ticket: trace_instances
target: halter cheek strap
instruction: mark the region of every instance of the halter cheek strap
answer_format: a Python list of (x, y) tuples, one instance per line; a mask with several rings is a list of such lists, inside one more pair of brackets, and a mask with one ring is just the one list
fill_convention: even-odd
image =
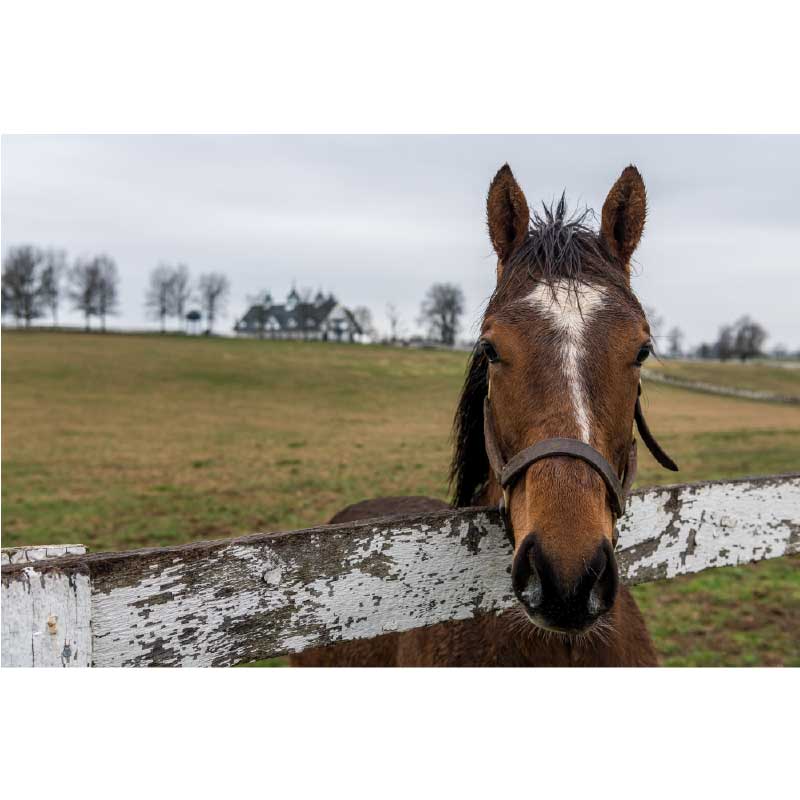
[[(552, 438), (540, 441), (522, 450), (506, 461), (503, 456), (494, 424), (489, 395), (484, 400), (484, 430), (485, 448), (489, 462), (503, 493), (500, 510), (508, 530), (509, 526), (506, 513), (508, 493), (515, 482), (531, 465), (543, 459), (561, 456), (575, 458), (589, 465), (602, 479), (607, 489), (610, 504), (616, 519), (624, 513), (626, 501), (636, 474), (638, 463), (636, 439), (632, 439), (625, 468), (621, 479), (603, 455), (589, 444), (573, 438)], [(643, 440), (658, 462), (667, 469), (677, 471), (678, 467), (659, 445), (647, 426), (637, 394), (634, 418)], [(641, 385), (637, 392), (641, 394)]]
[(674, 460), (663, 450), (651, 432), (643, 414), (640, 403), (641, 387), (641, 382), (638, 386), (634, 417), (638, 430), (643, 440), (651, 453), (661, 466), (672, 471), (678, 471), (678, 467)]

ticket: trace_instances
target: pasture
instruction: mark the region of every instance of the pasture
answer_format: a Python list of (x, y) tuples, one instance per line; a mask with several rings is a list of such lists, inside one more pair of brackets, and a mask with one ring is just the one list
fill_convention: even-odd
[[(425, 494), (446, 498), (450, 424), (466, 361), (465, 353), (293, 342), (6, 331), (2, 334), (3, 545), (84, 542), (92, 551), (166, 545), (244, 533), (305, 527), (323, 522), (345, 504), (377, 494)], [(635, 588), (664, 665), (800, 664), (800, 560), (793, 558), (719, 570)], [(800, 408), (698, 394), (653, 383), (645, 386), (644, 403), (650, 425), (681, 466), (680, 481), (797, 471), (800, 448)], [(800, 394), (800, 370), (780, 370), (781, 388), (749, 385), (750, 366), (727, 365), (726, 370), (741, 370), (742, 386)], [(671, 481), (642, 447), (639, 486)], [(693, 376), (697, 380), (721, 383), (717, 377)]]
[(668, 360), (658, 361), (652, 358), (647, 365), (647, 370), (657, 371), (668, 377), (683, 380), (710, 384), (722, 387), (762, 391), (792, 397), (800, 397), (800, 362), (770, 363), (755, 361), (742, 362), (734, 361), (724, 362), (712, 361)]

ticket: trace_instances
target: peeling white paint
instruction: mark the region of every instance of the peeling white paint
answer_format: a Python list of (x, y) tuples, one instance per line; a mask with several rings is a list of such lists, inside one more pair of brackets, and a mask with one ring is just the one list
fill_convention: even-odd
[(25, 568), (15, 580), (2, 582), (2, 667), (58, 667), (91, 666), (91, 592), (89, 575), (77, 573), (68, 575), (57, 571), (40, 571), (32, 566)]
[[(261, 645), (271, 653), (298, 652), (325, 642), (367, 637), (508, 608), (514, 604), (509, 577), (511, 548), (491, 512), (459, 512), (460, 520), (443, 519), (438, 525), (391, 524), (373, 525), (358, 533), (348, 554), (336, 565), (319, 563), (318, 574), (309, 579), (307, 566), (318, 558), (325, 537), (342, 534), (312, 532), (288, 561), (265, 545), (233, 544), (220, 550), (203, 565), (209, 580), (192, 575), (191, 584), (177, 579), (193, 567), (177, 563), (135, 586), (94, 595), (94, 619), (105, 634), (95, 642), (96, 664), (149, 663), (162, 641), (175, 650), (167, 660), (186, 665), (229, 663), (246, 658)], [(619, 558), (622, 579), (632, 583), (696, 571), (714, 565), (742, 563), (786, 553), (791, 535), (789, 519), (800, 525), (800, 479), (770, 484), (751, 482), (666, 488), (633, 495), (628, 516), (622, 521)], [(230, 622), (258, 618), (256, 641), (230, 636)], [(141, 609), (168, 590), (173, 597), (153, 605), (147, 620), (141, 618)], [(202, 623), (203, 635), (179, 640), (188, 625)], [(228, 582), (238, 587), (235, 594), (219, 597), (221, 585)], [(376, 570), (376, 558), (384, 569)]]
[[(251, 655), (244, 649), (237, 653), (237, 643), (229, 630), (231, 621), (257, 616), (264, 620), (262, 635), (273, 652), (298, 652), (326, 641), (373, 637), (385, 632), (407, 630), (442, 619), (467, 619), (479, 611), (491, 611), (511, 604), (511, 590), (508, 571), (512, 551), (500, 527), (481, 511), (468, 523), (445, 519), (440, 526), (371, 526), (338, 568), (308, 580), (307, 563), (324, 538), (336, 533), (312, 533), (291, 561), (282, 559), (263, 545), (230, 544), (202, 563), (202, 572), (213, 579), (207, 582), (194, 575), (191, 583), (179, 578), (190, 565), (179, 563), (134, 585), (94, 593), (93, 616), (97, 632), (94, 654), (96, 666), (147, 663), (161, 645), (176, 650), (169, 660), (187, 666), (237, 662)], [(188, 626), (202, 624), (202, 634), (180, 641)], [(225, 580), (237, 586), (236, 594), (219, 596)], [(280, 627), (270, 630), (269, 618), (280, 615)], [(280, 585), (274, 584), (273, 575), (282, 574)], [(253, 643), (249, 638), (242, 644), (252, 649)]]
[[(65, 642), (84, 664), (92, 651), (95, 666), (184, 665), (223, 665), (307, 649), (320, 644), (374, 636), (505, 609), (515, 604), (510, 584), (511, 549), (493, 509), (462, 509), (413, 518), (356, 523), (274, 536), (258, 535), (244, 539), (122, 554), (109, 554), (3, 567), (3, 665), (61, 665)], [(621, 524), (618, 557), (622, 581), (639, 583), (720, 566), (744, 563), (800, 551), (800, 476), (788, 476), (658, 488), (633, 494)]]
[(631, 496), (628, 512), (619, 525), (625, 579), (629, 582), (671, 577), (712, 567), (736, 565), (797, 552), (800, 544), (800, 478), (791, 478), (768, 483), (759, 480), (709, 484), (660, 490), (656, 489)]
[(68, 544), (66, 545), (53, 545), (3, 548), (1, 554), (3, 565), (21, 563), (44, 560), (49, 558), (60, 557), (68, 555), (83, 555), (88, 551), (83, 544)]

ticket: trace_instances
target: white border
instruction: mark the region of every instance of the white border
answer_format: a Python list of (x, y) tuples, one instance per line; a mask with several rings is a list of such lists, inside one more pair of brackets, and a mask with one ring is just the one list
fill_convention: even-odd
[[(398, 798), (591, 797), (762, 797), (785, 797), (796, 782), (794, 721), (799, 710), (796, 671), (764, 670), (340, 670), (138, 670), (58, 671), (4, 670), (3, 784), (10, 796), (57, 796), (61, 798), (154, 797), (297, 797)], [(777, 713), (770, 705), (769, 696), (782, 698)]]
[(2, 93), (0, 128), (3, 132), (458, 132), (462, 133), (759, 132), (798, 131), (800, 111), (796, 102), (796, 26), (789, 17), (791, 4), (765, 0), (759, 3), (675, 1), (667, 6), (637, 2), (572, 0), (568, 4), (498, 1), (492, 3), (416, 0), (395, 4), (348, 0), (330, 2), (142, 2), (132, 5), (82, 0), (5, 4), (0, 62)]
[[(16, 3), (3, 9), (0, 57), (0, 132), (785, 132), (798, 130), (795, 25), (787, 3), (591, 3), (429, 2), (361, 3)], [(4, 782), (14, 796), (57, 794), (61, 797), (157, 796), (367, 796), (504, 797), (556, 792), (561, 796), (785, 796), (794, 783), (795, 737), (787, 728), (799, 717), (796, 671), (529, 672), (491, 671), (296, 672), (282, 671), (106, 672), (2, 671)]]

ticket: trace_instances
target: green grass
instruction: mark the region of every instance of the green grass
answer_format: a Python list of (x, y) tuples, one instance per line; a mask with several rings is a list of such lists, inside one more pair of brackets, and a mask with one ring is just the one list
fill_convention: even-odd
[(762, 362), (749, 362), (743, 363), (736, 361), (725, 362), (703, 361), (665, 360), (659, 362), (652, 358), (647, 364), (647, 368), (677, 379), (707, 383), (720, 386), (772, 392), (777, 394), (800, 397), (800, 366), (795, 362), (790, 366), (783, 366)]
[(709, 570), (699, 574), (635, 587), (634, 594), (647, 620), (665, 666), (714, 666), (722, 664), (733, 666), (800, 666), (800, 562), (796, 557), (779, 559), (742, 567)]
[(449, 412), (443, 399), (453, 397), (463, 374), (464, 355), (347, 346), (176, 338), (4, 333), (3, 338), (4, 544), (80, 539), (95, 551), (167, 544), (258, 530), (288, 529), (317, 524), (345, 504), (380, 492), (446, 494)]
[[(3, 546), (81, 541), (95, 551), (173, 544), (259, 531), (292, 529), (319, 524), (348, 503), (376, 495), (423, 494), (446, 498), (452, 413), (463, 378), (466, 354), (341, 345), (147, 336), (114, 336), (37, 332), (2, 333)], [(723, 569), (635, 589), (665, 664), (797, 664), (800, 657), (799, 559), (782, 559), (736, 569)], [(645, 385), (645, 406), (652, 428), (681, 465), (680, 481), (797, 471), (800, 448), (800, 409), (692, 393), (659, 384)], [(675, 481), (642, 448), (639, 485)]]

